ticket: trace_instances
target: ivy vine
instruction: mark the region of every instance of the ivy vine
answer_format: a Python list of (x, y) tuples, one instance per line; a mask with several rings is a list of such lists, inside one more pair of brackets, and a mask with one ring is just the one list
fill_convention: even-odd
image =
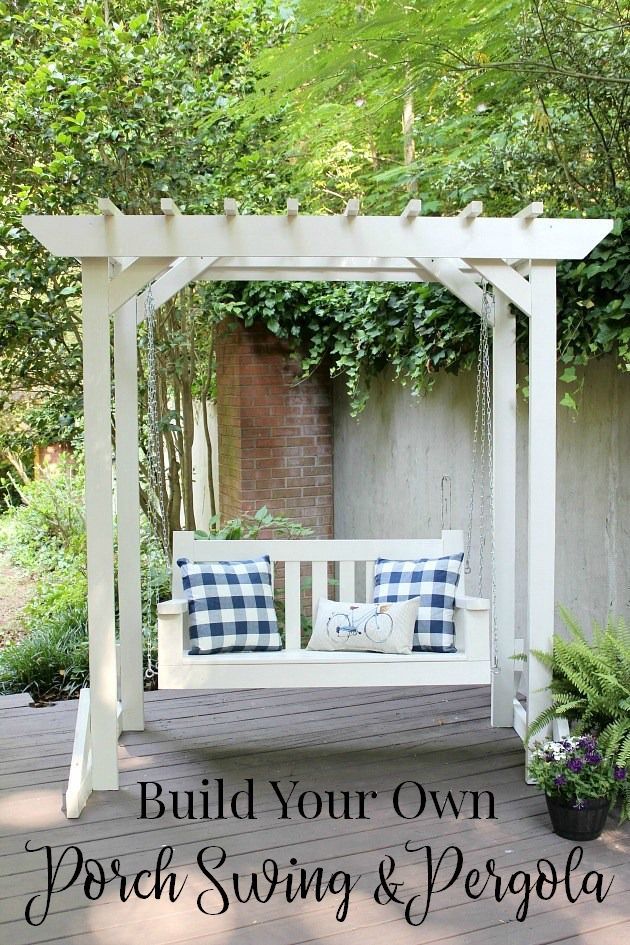
[[(262, 321), (270, 332), (286, 342), (300, 361), (305, 376), (324, 366), (333, 377), (344, 376), (353, 415), (359, 413), (368, 401), (370, 381), (389, 365), (397, 378), (417, 395), (430, 389), (439, 371), (455, 373), (475, 365), (478, 340), (477, 320), (469, 309), (442, 287), (428, 283), (270, 283), (217, 283), (206, 288), (208, 309), (214, 322), (235, 316), (249, 326)], [(627, 240), (629, 211), (617, 218), (614, 231), (584, 261), (560, 263), (558, 270), (558, 354), (561, 365), (560, 380), (567, 386), (560, 403), (571, 410), (577, 410), (577, 396), (582, 382), (580, 368), (594, 358), (613, 353), (620, 369), (630, 373), (630, 247)], [(517, 312), (517, 353), (524, 362), (527, 356), (528, 319)]]

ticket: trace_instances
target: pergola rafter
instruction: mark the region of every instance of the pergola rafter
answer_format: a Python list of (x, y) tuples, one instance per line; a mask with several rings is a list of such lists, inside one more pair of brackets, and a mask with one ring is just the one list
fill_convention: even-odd
[[(421, 217), (421, 201), (412, 198), (398, 217), (361, 216), (358, 199), (350, 200), (342, 216), (302, 216), (297, 200), (290, 198), (283, 215), (261, 216), (239, 214), (237, 201), (227, 197), (222, 214), (193, 216), (182, 213), (171, 198), (163, 198), (159, 215), (125, 215), (106, 197), (97, 215), (23, 217), (24, 225), (52, 254), (80, 258), (83, 271), (83, 320), (90, 693), (82, 698), (68, 798), (68, 815), (77, 817), (91, 790), (118, 788), (117, 740), (120, 729), (143, 728), (142, 630), (140, 580), (138, 478), (137, 324), (141, 320), (147, 286), (151, 285), (155, 307), (162, 306), (190, 283), (212, 280), (296, 280), (434, 282), (445, 286), (479, 316), (482, 310), (482, 279), (495, 289), (493, 397), (497, 645), (500, 673), (492, 678), (492, 723), (516, 728), (523, 737), (528, 713), (535, 716), (541, 709), (549, 673), (540, 663), (529, 664), (526, 711), (515, 699), (514, 667), (509, 657), (515, 652), (516, 331), (510, 303), (530, 316), (529, 380), (528, 647), (547, 648), (554, 626), (556, 343), (555, 271), (557, 259), (582, 259), (611, 231), (612, 220), (545, 219), (541, 203), (533, 203), (511, 218), (484, 217), (481, 201), (472, 201), (455, 217)], [(114, 316), (117, 496), (119, 530), (126, 540), (119, 544), (120, 677), (117, 673), (113, 547), (110, 343), (110, 318)]]

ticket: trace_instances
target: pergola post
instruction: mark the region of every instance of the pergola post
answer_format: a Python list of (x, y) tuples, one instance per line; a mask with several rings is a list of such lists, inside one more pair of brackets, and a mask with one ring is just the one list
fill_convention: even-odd
[(513, 727), (513, 701), (515, 693), (514, 663), (510, 658), (514, 653), (515, 619), (516, 487), (516, 321), (506, 296), (495, 288), (493, 343), (493, 431), (494, 535), (496, 588), (494, 606), (497, 631), (496, 650), (499, 671), (492, 678), (491, 715), (492, 726)]
[(118, 784), (117, 739), (117, 684), (115, 622), (112, 489), (111, 404), (110, 332), (108, 289), (108, 258), (89, 258), (83, 260), (83, 380), (84, 388), (87, 557), (90, 685), (90, 728), (92, 747), (92, 788), (98, 790), (117, 790)]
[(122, 709), (122, 730), (144, 730), (142, 611), (141, 583), (139, 495), (137, 351), (136, 298), (125, 303), (114, 315), (114, 340), (116, 480), (118, 538), (118, 583), (120, 662), (120, 693)]
[[(555, 515), (556, 493), (556, 377), (557, 355), (556, 300), (556, 266), (554, 261), (533, 261), (530, 275), (531, 297), (531, 316), (529, 326), (529, 467), (528, 490), (528, 651), (535, 649), (549, 651), (554, 630), (555, 606)], [(549, 696), (545, 690), (551, 680), (551, 672), (531, 654), (528, 664), (527, 707), (528, 725), (549, 703)]]

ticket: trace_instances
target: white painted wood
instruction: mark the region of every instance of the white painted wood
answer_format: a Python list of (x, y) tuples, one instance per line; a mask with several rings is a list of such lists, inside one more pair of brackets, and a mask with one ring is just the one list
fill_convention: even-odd
[(355, 602), (355, 560), (350, 561), (341, 561), (339, 564), (339, 591), (338, 600), (345, 602)]
[(423, 271), (429, 273), (435, 281), (442, 283), (454, 295), (462, 301), (475, 313), (481, 314), (482, 308), (482, 292), (472, 276), (468, 273), (462, 272), (452, 260), (444, 259), (415, 259), (411, 260)]
[[(329, 594), (328, 579), (328, 560), (312, 560), (312, 608), (311, 612), (316, 618), (318, 602), (321, 598), (328, 599)], [(322, 554), (324, 549), (319, 552)]]
[(513, 701), (513, 719), (512, 726), (523, 743), (525, 742), (527, 727), (527, 714), (525, 708), (519, 700), (515, 698)]
[(514, 652), (515, 620), (516, 504), (516, 321), (505, 295), (495, 289), (492, 372), (494, 511), (494, 542), (495, 548), (497, 651), (499, 671), (493, 682), (491, 708), (492, 725), (500, 727), (512, 727), (515, 684), (512, 656)]
[[(193, 540), (194, 544), (186, 553), (178, 552), (177, 556), (184, 556), (196, 561), (231, 560), (269, 554), (272, 561), (362, 561), (375, 560), (379, 555), (385, 557), (425, 557), (438, 556), (444, 553), (443, 539), (337, 539), (333, 540), (317, 539), (223, 540)], [(178, 537), (192, 534), (184, 532), (176, 532), (177, 548), (186, 539)], [(181, 597), (181, 593), (175, 592), (172, 596)], [(459, 551), (463, 546), (463, 538), (459, 545)]]
[(526, 222), (529, 222), (541, 216), (544, 211), (544, 205), (542, 201), (535, 201), (523, 208), (515, 214), (515, 218), (520, 219)]
[(226, 198), (224, 201), (224, 215), (231, 218), (237, 216), (239, 212), (239, 206), (237, 201), (233, 198)]
[(554, 740), (559, 741), (570, 738), (570, 729), (568, 720), (565, 718), (555, 718), (552, 723), (552, 736)]
[(460, 654), (442, 654), (424, 653), (401, 656), (388, 654), (335, 652), (331, 653), (302, 650), (282, 651), (274, 653), (228, 653), (209, 656), (189, 656), (182, 653), (179, 661), (173, 664), (162, 663), (160, 669), (160, 688), (168, 689), (257, 688), (286, 688), (352, 686), (458, 685), (485, 684), (490, 683), (490, 668), (488, 659), (471, 660)]
[(90, 688), (83, 688), (80, 693), (75, 728), (72, 756), (67, 786), (65, 794), (65, 808), (66, 816), (71, 819), (79, 817), (92, 791), (92, 749), (90, 723)]
[[(185, 257), (180, 259), (153, 283), (152, 290), (155, 308), (157, 309), (168, 302), (184, 288), (195, 280), (211, 266), (218, 257), (207, 257), (191, 258)], [(146, 293), (142, 293), (139, 297), (138, 312), (138, 325), (144, 320), (144, 310), (146, 298)]]
[(166, 601), (159, 602), (157, 608), (158, 615), (179, 615), (188, 613), (188, 601), (184, 598), (179, 599), (173, 599)]
[(299, 209), (299, 201), (295, 198), (287, 198), (287, 217), (294, 217), (298, 215)]
[(167, 684), (168, 676), (167, 666), (180, 664), (183, 654), (187, 654), (189, 648), (187, 631), (188, 621), (188, 608), (186, 602), (186, 609), (177, 611), (176, 607), (168, 608), (160, 606), (158, 610), (158, 676), (160, 689), (169, 688)]
[(162, 213), (166, 216), (180, 215), (181, 211), (175, 202), (172, 198), (161, 198), (160, 204)]
[(409, 200), (401, 215), (403, 219), (412, 220), (419, 216), (422, 211), (422, 199), (414, 198)]
[(459, 219), (465, 222), (471, 222), (481, 215), (483, 212), (483, 202), (479, 200), (473, 200), (466, 205), (458, 214)]
[(284, 586), (285, 608), (285, 646), (287, 650), (298, 650), (301, 646), (301, 582), (300, 577), (301, 571), (300, 562), (288, 560), (285, 564)]
[(141, 731), (144, 727), (144, 696), (140, 539), (139, 492), (137, 353), (136, 303), (133, 299), (117, 311), (114, 322), (115, 425), (116, 431), (116, 482), (118, 539), (118, 584), (120, 663), (120, 693), (123, 709), (123, 730)]
[(105, 218), (101, 216), (24, 216), (23, 225), (53, 254), (80, 257), (138, 256), (175, 258), (183, 256), (258, 256), (268, 254), (270, 246), (278, 256), (387, 256), (478, 259), (533, 258), (543, 259), (582, 258), (612, 230), (612, 220), (538, 218), (525, 225), (519, 219), (479, 217), (474, 226), (464, 227), (458, 218), (418, 217), (411, 221), (397, 217), (358, 216), (349, 227), (347, 217), (301, 215), (287, 228), (285, 216), (222, 216), (182, 215), (167, 219), (161, 214), (157, 216), (129, 215)]
[(375, 560), (367, 560), (365, 563), (365, 602), (371, 602), (374, 597), (375, 562)]
[(201, 277), (202, 281), (297, 281), (320, 282), (345, 282), (349, 281), (368, 282), (378, 281), (387, 282), (436, 282), (437, 280), (426, 273), (420, 267), (396, 269), (390, 267), (382, 269), (378, 268), (362, 268), (352, 269), (342, 266), (333, 269), (310, 266), (299, 268), (290, 265), (285, 268), (272, 266), (264, 267), (253, 265), (237, 268), (227, 267), (217, 264), (206, 271)]
[(347, 203), (344, 212), (344, 216), (347, 218), (354, 218), (358, 216), (360, 211), (360, 202), (358, 198), (351, 198)]
[(101, 214), (106, 217), (121, 216), (123, 215), (121, 211), (110, 198), (104, 198), (100, 197), (97, 201), (98, 208)]
[(508, 299), (527, 315), (531, 315), (531, 296), (529, 284), (523, 276), (502, 260), (495, 260), (487, 261), (466, 257), (465, 261), (484, 278), (503, 293)]
[(135, 296), (150, 282), (157, 277), (167, 269), (171, 260), (165, 259), (157, 259), (141, 258), (136, 260), (113, 277), (110, 282), (109, 291), (109, 311), (112, 315), (124, 304)]
[[(529, 464), (528, 491), (528, 650), (536, 649), (551, 651), (555, 613), (555, 513), (556, 471), (556, 286), (555, 265), (547, 262), (533, 261), (530, 279), (532, 315), (529, 326)], [(551, 680), (551, 673), (539, 660), (531, 659), (528, 666), (527, 701), (528, 723), (549, 705), (549, 693), (545, 690)]]
[(117, 735), (116, 709), (117, 701), (116, 649), (115, 631), (112, 484), (110, 332), (108, 294), (108, 261), (87, 259), (83, 261), (83, 369), (85, 436), (85, 495), (87, 540), (89, 656), (91, 693), (91, 739), (95, 748), (92, 766), (93, 789), (110, 790), (118, 788)]

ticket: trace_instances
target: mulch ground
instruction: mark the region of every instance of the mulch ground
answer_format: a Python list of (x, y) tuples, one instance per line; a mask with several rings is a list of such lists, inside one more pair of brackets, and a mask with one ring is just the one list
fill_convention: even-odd
[(32, 577), (25, 571), (12, 564), (6, 554), (0, 553), (0, 649), (13, 642), (19, 640), (25, 631), (24, 626), (23, 611), (33, 592), (32, 583)]

